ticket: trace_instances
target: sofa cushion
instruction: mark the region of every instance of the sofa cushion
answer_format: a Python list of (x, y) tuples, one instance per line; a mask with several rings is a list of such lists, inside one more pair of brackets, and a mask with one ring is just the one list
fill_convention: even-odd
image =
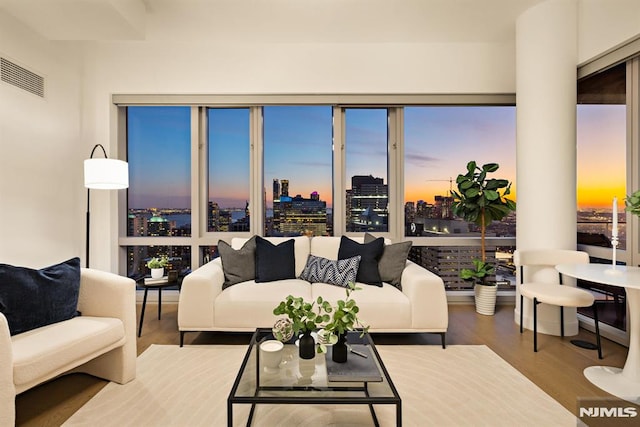
[(307, 281), (325, 283), (345, 287), (351, 282), (355, 283), (359, 264), (361, 259), (360, 255), (342, 260), (330, 260), (326, 258), (310, 255), (307, 264), (300, 278)]
[(245, 242), (243, 246), (237, 250), (233, 249), (229, 244), (222, 240), (218, 241), (218, 250), (222, 263), (225, 280), (222, 286), (222, 290), (237, 283), (255, 279), (256, 263), (255, 264), (256, 250), (256, 241), (255, 236)]
[(369, 243), (365, 243), (361, 244), (354, 241), (345, 236), (342, 236), (338, 253), (338, 259), (344, 259), (353, 257), (357, 255), (361, 256), (360, 264), (358, 270), (357, 277), (357, 281), (366, 284), (378, 286), (382, 286), (382, 281), (378, 269), (378, 262), (382, 254), (384, 247), (384, 238), (379, 238)]
[[(401, 289), (401, 279), (402, 273), (405, 267), (409, 252), (412, 246), (412, 242), (410, 241), (391, 244), (387, 244), (384, 246), (383, 253), (378, 263), (378, 268), (380, 275), (382, 281), (389, 283)], [(365, 233), (364, 243), (368, 243), (373, 241), (377, 238), (369, 233)]]
[(23, 390), (75, 367), (124, 343), (125, 339), (124, 325), (120, 319), (103, 317), (82, 316), (36, 329), (12, 337), (12, 346), (14, 370), (14, 382), (18, 390)]
[(294, 247), (295, 241), (291, 239), (276, 245), (259, 236), (256, 236), (256, 261), (255, 282), (268, 282), (295, 278), (295, 262)]
[[(273, 313), (274, 308), (289, 295), (303, 298), (307, 301), (311, 301), (311, 285), (306, 281), (299, 279), (288, 279), (272, 282), (267, 285), (253, 281), (248, 281), (234, 285), (218, 295), (214, 303), (214, 323), (217, 327), (233, 329), (243, 329), (261, 327), (272, 327), (277, 318)], [(334, 288), (342, 289), (332, 285), (328, 285)]]
[[(409, 328), (412, 322), (411, 303), (408, 296), (390, 284), (384, 283), (381, 287), (364, 285), (357, 282), (359, 289), (351, 293), (351, 298), (356, 301), (359, 307), (358, 317), (364, 325), (374, 326), (377, 331), (392, 330), (400, 330)], [(337, 300), (346, 300), (345, 289), (332, 285), (321, 283), (315, 283), (311, 285), (312, 300), (316, 300), (319, 295), (335, 306)]]
[(325, 236), (321, 237), (315, 237), (311, 238), (310, 245), (310, 255), (326, 258), (332, 260), (338, 260), (338, 253), (340, 245), (341, 237)]
[(77, 257), (67, 261), (38, 270), (4, 264), (0, 264), (0, 310), (7, 319), (11, 335), (17, 334), (54, 323), (70, 319), (77, 315), (77, 310), (80, 282), (80, 261)]
[[(310, 249), (310, 239), (306, 236), (297, 236), (292, 238), (288, 237), (266, 237), (264, 239), (276, 245), (289, 240), (293, 239), (295, 243), (294, 245), (295, 261), (295, 277), (299, 277), (303, 270), (306, 264)], [(234, 249), (240, 249), (249, 238), (236, 238), (232, 238), (231, 244)]]

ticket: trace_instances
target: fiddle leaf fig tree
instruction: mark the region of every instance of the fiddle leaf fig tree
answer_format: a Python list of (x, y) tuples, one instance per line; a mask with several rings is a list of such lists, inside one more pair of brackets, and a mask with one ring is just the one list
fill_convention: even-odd
[(632, 214), (640, 217), (640, 190), (633, 193), (625, 198), (625, 202), (626, 210)]
[(486, 285), (485, 279), (495, 271), (494, 266), (486, 262), (486, 249), (485, 240), (487, 227), (493, 221), (499, 221), (516, 209), (516, 202), (506, 197), (510, 194), (511, 184), (507, 179), (488, 178), (488, 174), (496, 172), (499, 168), (498, 163), (488, 163), (479, 167), (474, 160), (467, 163), (467, 169), (465, 174), (459, 174), (456, 179), (457, 191), (452, 190), (451, 195), (453, 199), (452, 210), (454, 215), (479, 226), (481, 234), (481, 260), (473, 260), (474, 269), (462, 269), (459, 276), (464, 280), (472, 280), (479, 284)]

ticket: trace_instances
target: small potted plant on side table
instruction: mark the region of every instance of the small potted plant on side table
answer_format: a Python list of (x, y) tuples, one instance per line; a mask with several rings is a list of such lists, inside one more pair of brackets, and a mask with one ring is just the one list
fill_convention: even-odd
[[(311, 336), (311, 332), (316, 331), (322, 323), (328, 322), (330, 318), (329, 314), (332, 310), (331, 306), (328, 301), (324, 301), (322, 297), (318, 297), (316, 301), (310, 303), (304, 301), (303, 297), (296, 297), (289, 295), (285, 300), (280, 302), (278, 306), (273, 310), (274, 315), (287, 315), (292, 323), (291, 327), (294, 335), (301, 333), (299, 340), (299, 356), (303, 359), (310, 359), (314, 358), (316, 351), (315, 339)], [(286, 326), (279, 320), (276, 324), (280, 323), (279, 329), (286, 330)], [(279, 340), (277, 331), (274, 330), (274, 334)]]
[(151, 271), (151, 277), (154, 279), (158, 279), (164, 277), (164, 269), (168, 264), (168, 259), (165, 255), (160, 257), (154, 257), (149, 260), (146, 265)]

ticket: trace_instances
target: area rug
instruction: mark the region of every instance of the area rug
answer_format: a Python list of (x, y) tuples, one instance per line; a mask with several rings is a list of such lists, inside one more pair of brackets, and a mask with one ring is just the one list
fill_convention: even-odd
[[(377, 347), (402, 399), (402, 420), (404, 426), (576, 426), (576, 417), (486, 346), (448, 346), (445, 350), (438, 346), (388, 346)], [(243, 345), (176, 346), (153, 345), (138, 357), (137, 379), (125, 385), (110, 383), (68, 420), (63, 426), (224, 426), (227, 422), (226, 400), (246, 349)], [(373, 426), (371, 414), (365, 405), (258, 405), (253, 422), (253, 426)], [(395, 425), (395, 405), (375, 405), (381, 427)], [(234, 405), (234, 425), (246, 425), (249, 405)]]

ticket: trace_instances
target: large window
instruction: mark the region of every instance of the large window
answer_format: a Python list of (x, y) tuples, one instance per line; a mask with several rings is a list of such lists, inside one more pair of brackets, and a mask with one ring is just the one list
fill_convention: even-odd
[(618, 215), (619, 249), (625, 249), (627, 240), (624, 201), (626, 190), (626, 64), (624, 63), (605, 71), (586, 78), (578, 83), (577, 129), (577, 198), (578, 210), (577, 215), (578, 243), (587, 245), (611, 247), (613, 198), (617, 196), (618, 206)]
[(250, 210), (249, 206), (250, 192), (250, 108), (212, 108), (207, 110), (208, 132), (208, 193), (207, 216), (207, 232), (235, 232), (250, 231)]
[[(452, 199), (450, 191), (456, 188), (457, 175), (466, 172), (466, 164), (473, 159), (480, 165), (487, 163), (498, 163), (500, 167), (494, 177), (509, 180), (512, 184), (512, 196), (515, 200), (515, 106), (426, 106), (422, 107), (405, 107), (404, 112), (404, 233), (406, 237), (459, 238), (477, 238), (479, 234), (478, 226), (455, 217), (451, 210)], [(474, 284), (459, 279), (460, 268), (472, 268), (471, 260), (480, 256), (479, 246), (428, 246), (414, 245), (411, 255), (412, 259), (442, 277), (448, 289), (470, 289)], [(513, 245), (488, 244), (487, 249), (488, 260), (498, 264), (496, 276), (491, 278), (505, 288), (512, 286), (515, 281), (512, 259)], [(514, 211), (499, 222), (495, 221), (487, 227), (487, 237), (515, 237), (516, 220)]]
[[(624, 262), (626, 257), (622, 255), (627, 247), (627, 237), (626, 216), (624, 210), (624, 199), (627, 193), (626, 189), (627, 163), (626, 155), (627, 139), (627, 129), (626, 116), (627, 112), (626, 63), (622, 63), (605, 71), (591, 75), (578, 82), (577, 128), (577, 218), (578, 244), (592, 254), (591, 262), (610, 263), (612, 257), (613, 217), (613, 199), (617, 197), (617, 202), (618, 260)], [(624, 289), (578, 280), (578, 286), (589, 289), (597, 299), (600, 321), (621, 330), (626, 330), (626, 297)], [(588, 317), (592, 316), (592, 310), (578, 309), (578, 312)]]
[(332, 133), (333, 129), (332, 106), (268, 106), (263, 108), (264, 170), (265, 196), (265, 236), (289, 236), (306, 234), (314, 236), (333, 235), (332, 201), (333, 197), (332, 162)]
[[(127, 236), (136, 237), (191, 237), (191, 192), (190, 183), (191, 169), (190, 154), (191, 150), (190, 107), (181, 107), (164, 106), (160, 107), (127, 107), (127, 155), (130, 173), (130, 184), (127, 194)], [(133, 246), (128, 248), (128, 275), (132, 277), (144, 276), (148, 271), (145, 263), (152, 257), (162, 255), (168, 256), (182, 271), (190, 262), (190, 255), (180, 252), (178, 257), (169, 247)]]
[[(150, 257), (164, 255), (171, 259), (171, 268), (183, 275), (216, 257), (218, 240), (254, 234), (278, 236), (380, 233), (393, 241), (413, 240), (412, 259), (442, 276), (449, 290), (469, 288), (457, 282), (459, 267), (477, 256), (479, 234), (473, 225), (451, 217), (449, 191), (469, 160), (500, 163), (500, 177), (515, 180), (515, 106), (438, 106), (416, 105), (400, 106), (389, 97), (381, 97), (390, 103), (375, 102), (362, 105), (358, 102), (314, 104), (307, 102), (266, 102), (262, 105), (225, 98), (225, 102), (202, 102), (201, 96), (194, 104), (180, 98), (176, 106), (127, 106), (125, 101), (119, 102), (130, 170), (130, 185), (127, 198), (127, 233), (120, 240), (129, 275), (138, 278), (150, 273), (145, 265)], [(516, 219), (511, 217), (490, 227), (490, 250), (501, 266), (509, 267)], [(507, 283), (508, 269), (495, 276), (497, 281)], [(154, 98), (137, 99), (138, 104), (155, 105)]]
[(128, 236), (191, 236), (191, 210), (190, 177), (191, 173), (190, 154), (190, 107), (129, 107), (127, 113), (127, 155), (130, 171), (130, 185), (128, 191)]
[(388, 109), (362, 109), (350, 108), (345, 110), (346, 180), (346, 229), (350, 232), (361, 232), (365, 231), (380, 232), (389, 232), (389, 209), (388, 148)]

